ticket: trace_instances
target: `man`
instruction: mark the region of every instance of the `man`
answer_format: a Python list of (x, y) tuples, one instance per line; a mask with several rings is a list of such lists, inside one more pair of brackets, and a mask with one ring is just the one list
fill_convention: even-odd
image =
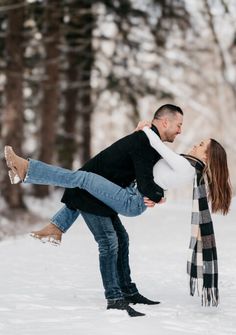
[[(136, 286), (131, 280), (129, 262), (129, 240), (128, 235), (117, 214), (110, 208), (87, 192), (78, 188), (65, 190), (62, 201), (66, 205), (52, 218), (51, 223), (45, 228), (40, 231), (34, 233), (34, 237), (41, 238), (47, 236), (55, 236), (60, 240), (62, 232), (66, 231), (76, 219), (80, 213), (81, 214), (98, 244), (99, 252), (100, 270), (105, 291), (105, 296), (108, 302), (107, 309), (113, 309), (126, 310), (130, 316), (140, 316), (145, 314), (137, 312), (129, 306), (129, 303), (158, 304), (159, 302), (150, 300), (140, 295)], [(150, 145), (146, 135), (141, 131), (137, 131), (119, 140), (87, 162), (81, 170), (92, 172), (98, 174), (123, 187), (129, 186), (132, 182), (136, 181), (138, 190), (147, 198), (156, 203), (160, 202), (163, 196), (163, 190), (153, 182), (153, 166), (161, 157)], [(160, 107), (155, 113), (152, 122), (152, 130), (164, 141), (173, 142), (176, 136), (181, 133), (181, 128), (183, 120), (183, 112), (178, 106), (167, 104)]]

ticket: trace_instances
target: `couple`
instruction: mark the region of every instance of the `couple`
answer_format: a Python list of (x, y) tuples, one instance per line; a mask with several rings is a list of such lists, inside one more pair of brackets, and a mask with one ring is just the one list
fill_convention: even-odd
[(139, 316), (144, 315), (129, 307), (129, 303), (156, 304), (160, 302), (150, 300), (142, 296), (131, 279), (129, 260), (129, 240), (128, 235), (117, 213), (128, 216), (140, 215), (148, 207), (153, 207), (155, 203), (160, 203), (164, 201), (164, 190), (175, 187), (187, 182), (195, 181), (192, 222), (191, 256), (188, 262), (188, 271), (190, 275), (191, 293), (194, 293), (195, 282), (198, 277), (202, 278), (198, 271), (199, 267), (197, 254), (199, 245), (203, 244), (202, 252), (204, 261), (211, 267), (205, 277), (207, 302), (212, 298), (208, 296), (213, 294), (216, 301), (218, 300), (217, 284), (216, 253), (214, 234), (209, 212), (204, 179), (208, 183), (208, 198), (211, 203), (212, 212), (228, 213), (231, 199), (231, 192), (226, 153), (222, 146), (213, 139), (204, 140), (190, 151), (188, 155), (178, 155), (170, 150), (162, 141), (173, 142), (176, 136), (181, 133), (181, 128), (183, 120), (183, 112), (178, 106), (167, 104), (162, 106), (155, 112), (151, 128), (140, 126), (144, 130), (139, 130), (119, 140), (87, 162), (79, 171), (72, 171), (49, 165), (32, 159), (26, 160), (16, 155), (11, 147), (5, 147), (5, 158), (10, 169), (9, 176), (12, 184), (19, 182), (60, 186), (66, 188), (62, 201), (65, 205), (52, 219), (50, 224), (40, 231), (34, 232), (33, 236), (40, 239), (51, 238), (60, 241), (61, 237), (81, 214), (98, 244), (99, 252), (100, 269), (107, 302), (107, 309), (115, 309), (127, 311), (130, 316)]

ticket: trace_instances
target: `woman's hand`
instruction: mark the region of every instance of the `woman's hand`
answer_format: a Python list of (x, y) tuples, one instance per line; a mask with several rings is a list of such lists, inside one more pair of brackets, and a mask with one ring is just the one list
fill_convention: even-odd
[(155, 206), (156, 204), (156, 203), (149, 199), (150, 198), (144, 197), (144, 202), (147, 207), (151, 208)]
[(160, 198), (162, 199), (158, 202), (158, 204), (162, 204), (166, 202), (166, 198), (162, 197), (164, 198)]
[(141, 122), (140, 120), (135, 130), (136, 131), (142, 130), (145, 126), (146, 126), (150, 128), (152, 124), (150, 121), (146, 120), (142, 120)]

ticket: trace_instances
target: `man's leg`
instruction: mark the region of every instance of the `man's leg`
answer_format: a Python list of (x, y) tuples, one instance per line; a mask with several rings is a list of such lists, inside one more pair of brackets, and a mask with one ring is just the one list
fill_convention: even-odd
[(117, 235), (119, 248), (118, 253), (117, 268), (120, 286), (126, 301), (130, 303), (137, 304), (137, 303), (142, 304), (152, 305), (159, 304), (159, 301), (153, 301), (141, 295), (138, 291), (136, 285), (132, 282), (131, 277), (131, 273), (129, 263), (129, 237), (119, 217), (114, 215), (113, 221), (113, 225)]
[(132, 309), (125, 300), (119, 284), (119, 280), (117, 267), (118, 251), (118, 240), (116, 232), (113, 225), (112, 219), (108, 217), (103, 217), (81, 211), (81, 214), (93, 235), (95, 240), (98, 244), (99, 251), (99, 255), (100, 271), (105, 292), (105, 296), (108, 301), (107, 309), (113, 309), (126, 310), (130, 316), (140, 316), (145, 315)]
[(31, 236), (35, 238), (39, 239), (43, 242), (49, 242), (53, 244), (59, 245), (61, 242), (62, 237), (62, 233), (64, 233), (68, 230), (78, 217), (80, 213), (79, 210), (75, 210), (71, 209), (66, 206), (63, 206), (53, 217), (50, 221), (52, 223), (50, 223), (42, 229), (38, 231), (35, 231), (31, 232)]
[(122, 291), (125, 296), (129, 295), (133, 295), (137, 293), (138, 293), (137, 287), (136, 287), (135, 283), (132, 282), (131, 277), (131, 273), (129, 263), (129, 238), (128, 234), (119, 217), (115, 215), (112, 219), (114, 229), (115, 229), (118, 240), (119, 247), (118, 252), (117, 267), (118, 275), (120, 286)]
[(119, 285), (119, 281), (117, 271), (118, 244), (118, 239), (115, 231), (113, 225), (111, 218), (107, 217), (103, 217), (81, 211), (81, 215), (82, 215), (88, 227), (92, 233), (97, 243), (98, 243), (99, 253), (100, 270), (105, 291), (105, 295), (106, 299), (123, 299), (123, 294), (121, 290)]

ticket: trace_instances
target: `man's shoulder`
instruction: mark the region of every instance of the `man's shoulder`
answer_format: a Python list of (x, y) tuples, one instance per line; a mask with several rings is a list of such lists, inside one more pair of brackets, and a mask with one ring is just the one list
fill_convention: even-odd
[(160, 157), (159, 153), (151, 146), (148, 138), (145, 133), (145, 132), (141, 131), (137, 131), (133, 133), (120, 140), (121, 142), (120, 149), (125, 148), (125, 150), (129, 152), (132, 155), (134, 155), (138, 157), (144, 157), (148, 158), (148, 157), (152, 158), (159, 159)]
[(121, 142), (131, 142), (138, 143), (140, 142), (148, 144), (149, 142), (149, 141), (146, 135), (143, 131), (136, 131), (120, 139), (116, 142), (113, 144)]

